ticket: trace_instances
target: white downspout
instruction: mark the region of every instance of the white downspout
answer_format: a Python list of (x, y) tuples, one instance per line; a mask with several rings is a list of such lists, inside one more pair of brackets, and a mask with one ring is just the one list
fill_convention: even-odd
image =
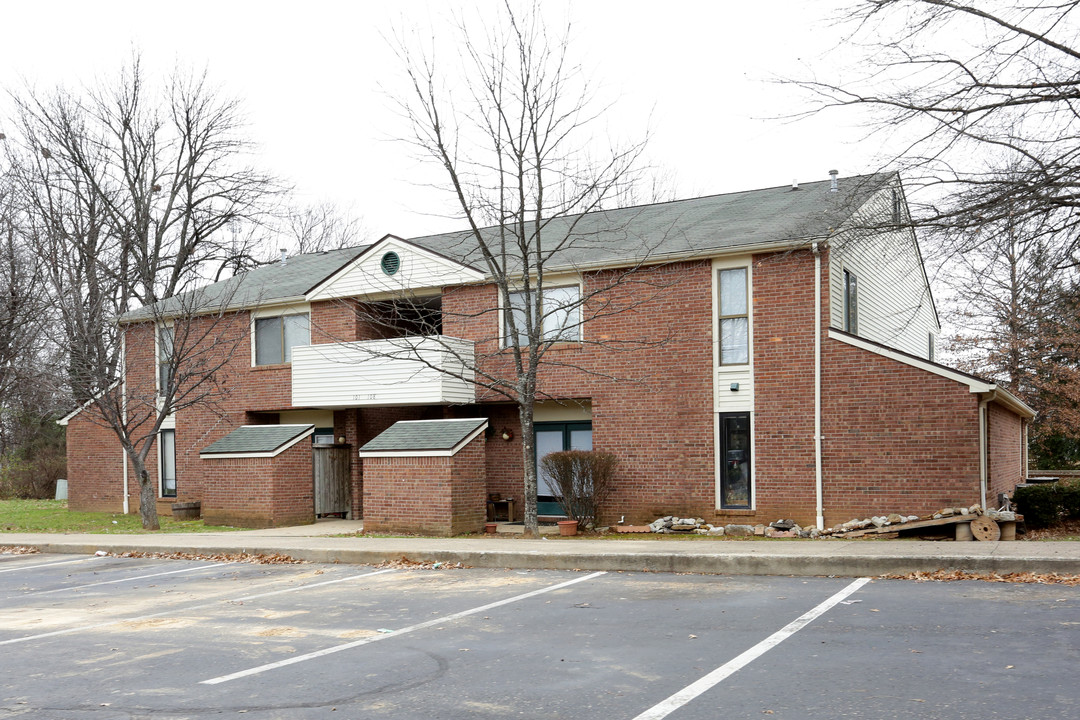
[(980, 476), (981, 506), (984, 511), (988, 509), (987, 502), (988, 470), (986, 461), (987, 451), (987, 421), (986, 417), (988, 400), (984, 398), (979, 402), (979, 458)]
[(812, 245), (815, 262), (814, 306), (815, 311), (814, 380), (814, 424), (815, 478), (816, 500), (816, 521), (818, 530), (824, 530), (823, 499), (822, 446), (821, 421), (821, 265), (821, 257), (817, 242)]
[[(126, 333), (121, 326), (120, 370), (121, 372), (121, 422), (126, 424)], [(123, 489), (123, 514), (130, 514), (129, 495), (129, 480), (128, 461), (126, 453), (121, 446)]]

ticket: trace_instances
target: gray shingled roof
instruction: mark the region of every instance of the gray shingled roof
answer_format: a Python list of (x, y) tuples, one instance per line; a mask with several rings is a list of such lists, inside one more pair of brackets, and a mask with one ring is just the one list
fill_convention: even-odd
[[(226, 280), (203, 287), (195, 291), (161, 301), (157, 311), (164, 315), (180, 312), (185, 314), (225, 307), (247, 307), (302, 296), (361, 253), (367, 245), (300, 255), (288, 258), (285, 266), (278, 262), (260, 267)], [(152, 315), (148, 308), (141, 308), (122, 315), (121, 322), (127, 322), (150, 319)]]
[[(562, 239), (569, 233), (573, 239), (547, 263), (547, 271), (614, 264), (618, 262), (705, 254), (739, 247), (789, 243), (795, 241), (826, 237), (841, 226), (870, 196), (894, 176), (889, 173), (840, 178), (838, 192), (830, 192), (830, 181), (807, 183), (794, 190), (789, 186), (746, 191), (611, 210), (553, 219), (548, 226), (549, 236)], [(475, 240), (467, 231), (413, 238), (408, 241), (481, 270), (486, 268)], [(483, 231), (494, 238), (498, 228), (488, 228)]]
[[(830, 180), (803, 184), (797, 191), (787, 186), (723, 194), (591, 213), (553, 219), (546, 230), (551, 237), (562, 238), (570, 231), (573, 240), (547, 263), (547, 271), (610, 265), (623, 261), (694, 256), (746, 246), (778, 245), (831, 235), (864, 202), (894, 176), (890, 173), (839, 178), (839, 192), (830, 192)], [(274, 263), (201, 289), (179, 298), (197, 297), (200, 308), (235, 307), (263, 304), (303, 295), (358, 256), (367, 246), (290, 257), (286, 266)], [(467, 231), (411, 238), (410, 242), (482, 271), (486, 269), (474, 238)], [(192, 311), (191, 302), (175, 298), (162, 301), (163, 314)], [(121, 321), (148, 319), (153, 315), (145, 308), (126, 313)], [(482, 231), (494, 238), (499, 228), (488, 228)]]
[(428, 451), (450, 451), (487, 421), (485, 417), (449, 420), (405, 421), (397, 422), (375, 438), (360, 448), (360, 452), (405, 452)]
[(291, 425), (276, 425), (242, 426), (202, 450), (200, 454), (271, 453), (288, 444), (292, 441), (313, 429), (314, 425)]

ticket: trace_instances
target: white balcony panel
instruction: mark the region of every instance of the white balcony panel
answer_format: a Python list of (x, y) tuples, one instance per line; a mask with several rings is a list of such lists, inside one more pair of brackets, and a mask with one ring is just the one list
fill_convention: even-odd
[(469, 403), (475, 401), (475, 390), (472, 382), (473, 342), (440, 336), (312, 345), (292, 349), (292, 405), (299, 407), (342, 408), (346, 407)]

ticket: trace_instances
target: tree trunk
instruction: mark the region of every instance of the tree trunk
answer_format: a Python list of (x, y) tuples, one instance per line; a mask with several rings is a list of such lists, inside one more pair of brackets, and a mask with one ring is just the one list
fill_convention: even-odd
[(160, 530), (156, 506), (157, 500), (156, 486), (151, 480), (150, 475), (143, 462), (137, 458), (132, 461), (135, 466), (136, 475), (139, 479), (140, 489), (139, 495), (140, 499), (140, 514), (144, 530)]
[(538, 525), (537, 498), (538, 487), (535, 433), (533, 403), (524, 403), (519, 404), (519, 412), (521, 427), (524, 479), (523, 495), (524, 499), (524, 536), (534, 538), (539, 536)]

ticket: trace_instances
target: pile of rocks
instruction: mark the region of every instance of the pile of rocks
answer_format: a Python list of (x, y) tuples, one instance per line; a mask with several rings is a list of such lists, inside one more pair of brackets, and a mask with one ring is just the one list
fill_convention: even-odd
[(682, 518), (675, 516), (666, 516), (657, 519), (648, 526), (653, 533), (688, 533), (718, 536), (800, 537), (805, 538), (818, 537), (820, 533), (816, 528), (802, 528), (792, 520), (781, 519), (767, 525), (745, 525), (739, 524), (713, 525), (700, 518)]

